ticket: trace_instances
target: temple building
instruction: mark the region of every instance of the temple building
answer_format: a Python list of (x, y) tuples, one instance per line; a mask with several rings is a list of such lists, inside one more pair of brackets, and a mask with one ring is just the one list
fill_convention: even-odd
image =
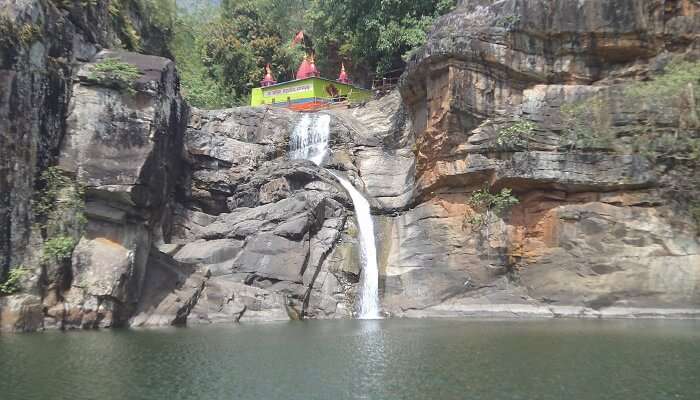
[(372, 96), (371, 91), (353, 85), (343, 64), (338, 78), (334, 80), (321, 77), (316, 66), (313, 53), (308, 53), (298, 68), (295, 80), (278, 83), (274, 80), (269, 63), (266, 67), (266, 74), (259, 87), (253, 89), (251, 99), (251, 106), (273, 105), (286, 107), (298, 111), (312, 111), (324, 108), (334, 104), (359, 103), (369, 100)]

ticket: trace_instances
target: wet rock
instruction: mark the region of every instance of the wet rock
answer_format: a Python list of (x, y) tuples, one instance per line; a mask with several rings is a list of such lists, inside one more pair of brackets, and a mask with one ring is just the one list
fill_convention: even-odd
[(0, 330), (4, 331), (21, 332), (29, 332), (38, 330), (43, 328), (44, 313), (40, 297), (33, 295), (20, 294), (6, 297), (0, 297)]
[(194, 264), (217, 264), (233, 260), (238, 254), (243, 246), (243, 242), (236, 240), (224, 239), (219, 240), (203, 241), (202, 240), (189, 243), (183, 247), (175, 254), (174, 259), (180, 262)]
[(85, 64), (79, 75), (83, 77), (74, 87), (66, 133), (61, 149), (59, 167), (77, 177), (78, 181), (87, 187), (86, 234), (73, 253), (73, 282), (67, 302), (70, 313), (76, 321), (81, 318), (80, 326), (102, 326), (126, 324), (140, 298), (148, 268), (150, 247), (162, 241), (170, 233), (162, 227), (169, 224), (168, 206), (181, 165), (180, 159), (187, 109), (178, 92), (177, 79), (173, 62), (163, 58), (120, 52), (103, 51), (97, 57), (98, 61), (105, 58), (117, 58), (138, 68), (142, 75), (135, 83), (136, 91), (131, 94), (85, 81), (92, 64)]
[(195, 265), (178, 262), (165, 254), (154, 251), (149, 258), (149, 262), (144, 285), (137, 308), (129, 322), (130, 326), (139, 327), (177, 325), (185, 324), (194, 307), (198, 304), (208, 278), (206, 274), (199, 270)]

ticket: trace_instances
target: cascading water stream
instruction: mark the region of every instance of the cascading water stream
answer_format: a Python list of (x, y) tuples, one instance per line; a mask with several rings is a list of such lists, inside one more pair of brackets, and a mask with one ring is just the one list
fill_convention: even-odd
[(309, 160), (320, 166), (326, 156), (329, 152), (330, 122), (330, 115), (326, 114), (315, 115), (313, 119), (309, 114), (304, 114), (295, 127), (290, 140), (290, 158), (295, 159), (302, 159)]
[(363, 268), (361, 272), (361, 291), (359, 317), (361, 319), (376, 319), (380, 318), (379, 310), (378, 287), (378, 270), (376, 248), (373, 219), (370, 213), (370, 204), (355, 187), (348, 181), (331, 172), (350, 195), (353, 203), (359, 228), (359, 239), (361, 250), (361, 255)]
[[(377, 255), (373, 221), (370, 211), (369, 203), (364, 197), (350, 182), (334, 173), (329, 171), (350, 195), (354, 208), (359, 230), (359, 241), (361, 252), (362, 271), (360, 278), (361, 287), (360, 296), (360, 303), (358, 318), (363, 319), (381, 319), (378, 294), (378, 272)], [(290, 140), (290, 159), (304, 159), (309, 160), (320, 166), (325, 158), (330, 152), (329, 146), (330, 132), (330, 114), (318, 114), (311, 116), (305, 113), (295, 127)]]

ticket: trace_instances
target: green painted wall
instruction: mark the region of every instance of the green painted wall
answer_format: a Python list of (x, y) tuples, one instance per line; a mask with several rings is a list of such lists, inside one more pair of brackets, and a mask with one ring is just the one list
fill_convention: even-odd
[(327, 86), (332, 85), (336, 87), (340, 96), (346, 96), (350, 95), (350, 101), (353, 102), (365, 101), (371, 99), (371, 93), (369, 90), (357, 88), (352, 86), (320, 78), (308, 78), (306, 79), (287, 82), (263, 88), (254, 88), (252, 92), (251, 101), (251, 106), (257, 106), (266, 104), (279, 103), (284, 103), (289, 100), (291, 101), (316, 98), (321, 99), (330, 99), (331, 97), (326, 90)]

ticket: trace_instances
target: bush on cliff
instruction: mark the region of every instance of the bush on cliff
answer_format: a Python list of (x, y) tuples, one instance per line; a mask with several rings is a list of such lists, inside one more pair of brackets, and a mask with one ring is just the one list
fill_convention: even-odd
[(62, 261), (69, 258), (82, 233), (87, 220), (85, 216), (85, 188), (56, 167), (50, 167), (42, 173), (40, 181), (42, 186), (33, 202), (33, 209), (38, 227), (45, 240), (43, 247), (42, 262)]
[(60, 262), (69, 258), (72, 254), (73, 250), (77, 244), (77, 240), (69, 236), (61, 235), (48, 239), (43, 246), (42, 261), (47, 262), (55, 261)]
[(497, 133), (496, 143), (501, 149), (508, 150), (521, 146), (527, 146), (530, 140), (535, 127), (535, 126), (531, 121), (519, 120), (506, 127), (499, 129)]
[[(614, 87), (607, 91), (600, 91), (586, 100), (563, 105), (561, 110), (565, 128), (562, 143), (570, 150), (605, 150), (623, 153), (639, 153), (653, 160), (668, 158), (697, 162), (700, 158), (700, 102), (696, 98), (696, 93), (700, 87), (700, 61), (673, 60), (658, 74), (648, 81), (635, 83), (622, 87)], [(622, 104), (625, 109), (638, 109), (636, 117), (639, 122), (636, 129), (629, 131), (619, 131), (613, 120), (613, 111)], [(670, 115), (678, 115), (678, 122), (668, 120)]]
[(31, 272), (25, 268), (20, 266), (20, 267), (11, 268), (8, 273), (7, 277), (4, 281), (0, 283), (0, 296), (10, 295), (18, 292), (20, 289), (21, 280)]
[(468, 201), (468, 203), (472, 209), (465, 219), (465, 223), (467, 223), (476, 229), (481, 229), (491, 223), (494, 216), (501, 216), (514, 205), (519, 203), (519, 199), (512, 194), (512, 190), (508, 188), (504, 188), (498, 193), (493, 194), (487, 188), (483, 188), (472, 193)]
[(105, 86), (112, 87), (130, 94), (135, 94), (134, 84), (139, 79), (142, 74), (140, 70), (134, 65), (123, 62), (116, 58), (106, 58), (93, 65), (89, 75), (89, 79)]

